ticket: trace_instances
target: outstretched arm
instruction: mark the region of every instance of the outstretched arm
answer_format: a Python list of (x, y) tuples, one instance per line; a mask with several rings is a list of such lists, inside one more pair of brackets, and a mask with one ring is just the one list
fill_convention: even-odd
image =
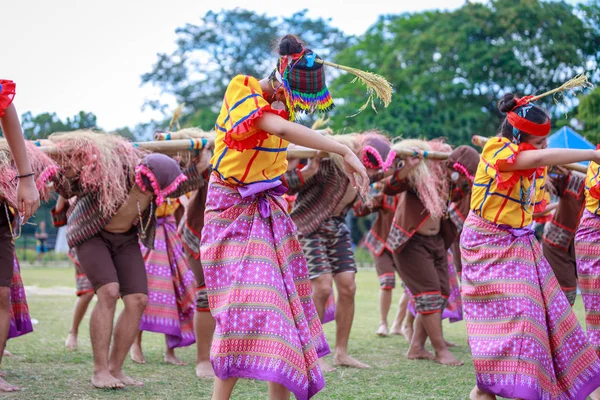
[(9, 146), (15, 162), (19, 176), (26, 176), (19, 179), (17, 185), (17, 207), (24, 217), (26, 219), (30, 218), (38, 208), (40, 204), (39, 193), (36, 188), (35, 181), (28, 158), (24, 139), (16, 109), (13, 104), (10, 104), (3, 115), (0, 119), (2, 130)]
[(505, 172), (532, 169), (542, 166), (562, 165), (584, 161), (591, 161), (600, 162), (600, 152), (593, 150), (552, 149), (544, 149), (542, 150), (523, 151), (518, 154), (514, 163), (504, 163), (499, 166), (501, 171)]
[(327, 152), (339, 154), (344, 157), (345, 167), (345, 171), (354, 187), (357, 187), (364, 197), (368, 194), (369, 179), (365, 168), (357, 157), (348, 147), (322, 135), (302, 125), (288, 121), (276, 115), (270, 113), (266, 113), (256, 121), (256, 126), (260, 129), (295, 144)]

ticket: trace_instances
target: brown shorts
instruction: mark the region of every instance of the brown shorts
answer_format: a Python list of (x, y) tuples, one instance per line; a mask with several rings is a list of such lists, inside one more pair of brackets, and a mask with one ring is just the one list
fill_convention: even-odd
[(568, 252), (560, 248), (553, 246), (545, 241), (542, 241), (542, 247), (544, 256), (549, 263), (558, 281), (570, 304), (574, 305), (577, 293), (577, 275), (576, 256), (575, 251), (574, 242), (572, 239)]
[(196, 290), (196, 312), (210, 312), (208, 297), (202, 265), (200, 259), (197, 259), (187, 251), (186, 252), (188, 259), (189, 265), (194, 274), (196, 281), (197, 285)]
[(456, 271), (459, 276), (462, 272), (462, 261), (460, 247), (460, 243), (459, 236), (452, 245), (451, 248), (453, 258), (454, 266)]
[(13, 240), (9, 225), (6, 208), (4, 203), (0, 203), (0, 287), (10, 287), (12, 282), (14, 267), (14, 247)]
[(402, 250), (398, 253), (394, 253), (394, 258), (402, 280), (411, 292), (414, 298), (416, 311), (421, 314), (429, 314), (443, 311), (450, 293), (448, 269), (448, 257), (442, 235), (428, 236), (414, 234)]
[(393, 290), (396, 285), (396, 269), (392, 253), (388, 250), (384, 250), (382, 254), (379, 256), (372, 254), (373, 259), (380, 284), (380, 290)]
[(98, 234), (79, 246), (76, 250), (79, 261), (84, 273), (92, 284), (95, 292), (101, 287), (109, 283), (119, 283), (121, 297), (131, 294), (148, 294), (147, 276), (144, 262), (138, 241), (137, 228), (133, 227), (128, 233), (112, 233), (103, 230)]

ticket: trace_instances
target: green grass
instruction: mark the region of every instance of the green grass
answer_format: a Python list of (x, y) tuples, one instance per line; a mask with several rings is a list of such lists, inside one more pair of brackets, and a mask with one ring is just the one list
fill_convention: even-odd
[[(164, 340), (159, 334), (144, 333), (144, 348), (148, 364), (135, 366), (128, 358), (124, 368), (133, 377), (145, 380), (145, 388), (131, 388), (119, 391), (100, 391), (91, 387), (92, 357), (89, 336), (89, 310), (80, 330), (80, 349), (72, 354), (64, 349), (64, 340), (69, 328), (74, 300), (74, 272), (72, 268), (23, 268), (23, 279), (26, 285), (47, 288), (73, 286), (73, 296), (60, 289), (55, 295), (48, 289), (45, 295), (31, 294), (28, 299), (32, 317), (38, 320), (34, 333), (9, 341), (8, 349), (21, 359), (5, 358), (4, 367), (9, 373), (8, 380), (25, 388), (22, 392), (2, 397), (16, 399), (209, 399), (212, 388), (212, 380), (197, 380), (194, 374), (195, 346), (181, 349), (176, 352), (189, 365), (183, 368), (162, 363)], [(361, 270), (357, 276), (357, 308), (350, 343), (350, 353), (373, 367), (368, 370), (339, 369), (327, 376), (327, 387), (314, 398), (326, 399), (466, 399), (474, 383), (474, 371), (466, 341), (465, 323), (443, 324), (447, 339), (458, 343), (454, 353), (465, 362), (465, 366), (456, 368), (446, 367), (427, 361), (408, 361), (405, 356), (407, 344), (402, 337), (377, 338), (374, 332), (379, 322), (377, 302), (378, 284), (374, 270)], [(267, 391), (265, 382), (240, 380), (234, 392), (233, 399), (267, 399)], [(335, 325), (331, 323), (325, 326), (327, 336), (333, 343)], [(582, 302), (578, 298), (576, 309), (580, 321), (583, 321)], [(398, 300), (401, 291), (395, 290), (394, 303)], [(390, 314), (390, 320), (396, 310), (394, 305)]]

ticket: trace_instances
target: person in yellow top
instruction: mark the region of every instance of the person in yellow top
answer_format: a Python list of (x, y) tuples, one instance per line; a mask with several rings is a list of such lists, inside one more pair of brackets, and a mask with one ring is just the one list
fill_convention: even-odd
[(512, 94), (507, 94), (499, 101), (499, 110), (507, 115), (500, 127), (499, 137), (491, 138), (483, 149), (474, 182), (469, 216), (465, 222), (460, 241), (463, 262), (462, 287), (465, 320), (475, 368), (477, 385), (470, 394), (470, 399), (493, 399), (497, 396), (522, 399), (582, 399), (591, 394), (594, 399), (599, 398), (600, 374), (600, 361), (591, 347), (537, 241), (531, 228), (533, 214), (543, 210), (547, 167), (588, 160), (600, 161), (600, 153), (593, 151), (557, 149), (547, 149), (547, 136), (550, 131), (550, 118), (542, 109), (531, 103), (532, 97), (517, 98)]
[(577, 259), (577, 274), (586, 313), (586, 326), (587, 334), (598, 355), (600, 356), (600, 166), (598, 162), (590, 162), (588, 168), (585, 180), (585, 209), (575, 236), (575, 251)]
[(293, 121), (297, 112), (326, 112), (334, 106), (327, 88), (321, 59), (298, 38), (287, 34), (279, 43), (279, 60), (272, 74), (264, 79), (241, 75), (234, 77), (227, 88), (221, 110), (215, 126), (217, 134), (207, 197), (201, 243), (201, 259), (206, 282), (210, 309), (216, 322), (211, 352), (211, 361), (216, 375), (212, 399), (229, 399), (238, 378), (267, 380), (271, 399), (287, 399), (293, 392), (298, 400), (308, 400), (326, 385), (317, 360), (330, 352), (312, 299), (307, 264), (298, 240), (295, 226), (289, 215), (287, 202), (281, 197), (285, 190), (280, 178), (287, 170), (286, 150), (289, 142), (343, 156), (346, 172), (352, 184), (363, 196), (367, 194), (369, 182), (365, 167), (349, 148)]

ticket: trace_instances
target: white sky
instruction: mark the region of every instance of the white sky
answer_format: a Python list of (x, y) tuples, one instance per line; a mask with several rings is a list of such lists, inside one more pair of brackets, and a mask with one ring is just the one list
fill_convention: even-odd
[(211, 8), (215, 10), (241, 7), (272, 15), (289, 15), (306, 7), (312, 17), (332, 17), (332, 24), (351, 34), (363, 34), (379, 15), (440, 8), (451, 9), (461, 6), (466, 0), (421, 0), (417, 1), (395, 0), (352, 0), (252, 1), (223, 0), (219, 2), (202, 0), (97, 0), (4, 0), (1, 8), (0, 36), (2, 40), (0, 55), (0, 78), (11, 79), (18, 83), (15, 104), (20, 114), (30, 110), (35, 114), (54, 111), (63, 119), (82, 110), (95, 113), (100, 127), (109, 130), (146, 121), (160, 116), (149, 111), (142, 113), (141, 108), (145, 99), (158, 92), (150, 86), (140, 87), (140, 75), (151, 70), (158, 52), (169, 53), (175, 49), (175, 29), (187, 23), (199, 23), (201, 17)]

